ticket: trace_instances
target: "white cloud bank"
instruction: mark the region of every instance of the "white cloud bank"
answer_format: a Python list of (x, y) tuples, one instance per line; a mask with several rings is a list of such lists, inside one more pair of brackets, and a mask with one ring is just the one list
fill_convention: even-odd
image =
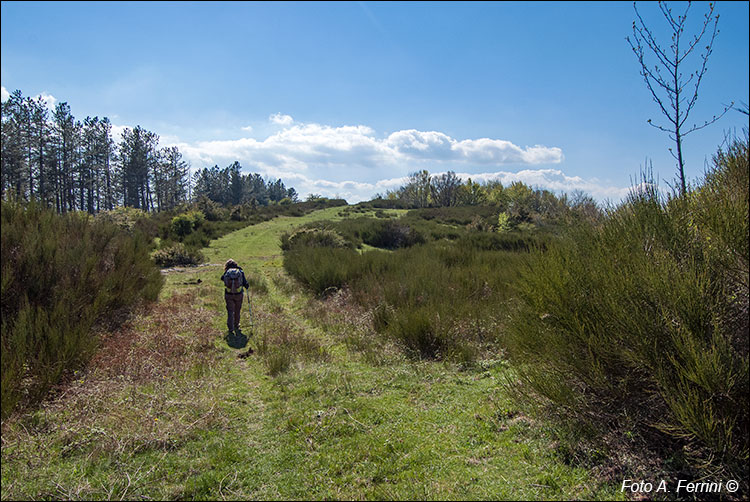
[[(370, 127), (361, 125), (335, 127), (313, 123), (290, 125), (262, 140), (247, 137), (234, 140), (206, 141), (180, 145), (188, 155), (200, 163), (219, 163), (240, 159), (267, 169), (296, 171), (307, 170), (312, 167), (363, 167), (377, 169), (403, 167), (413, 164), (415, 169), (424, 161), (455, 164), (493, 165), (524, 164), (532, 165), (561, 163), (563, 159), (561, 148), (538, 145), (522, 148), (508, 141), (485, 138), (477, 139), (457, 140), (441, 132), (410, 130), (397, 131), (384, 138), (378, 138)], [(293, 121), (290, 116), (288, 120), (273, 115), (272, 122), (279, 124)]]
[[(238, 159), (246, 172), (257, 172), (273, 178), (282, 178), (287, 185), (295, 187), (302, 197), (312, 193), (346, 198), (350, 203), (370, 199), (376, 194), (403, 186), (408, 173), (427, 168), (432, 174), (453, 170), (464, 179), (471, 178), (476, 181), (497, 180), (507, 185), (517, 180), (532, 186), (559, 192), (585, 191), (600, 200), (610, 199), (616, 202), (627, 194), (628, 188), (607, 186), (595, 179), (589, 180), (567, 174), (550, 166), (563, 162), (564, 156), (561, 148), (538, 145), (522, 147), (505, 140), (485, 138), (459, 140), (439, 131), (400, 130), (379, 138), (373, 129), (364, 125), (331, 126), (313, 123), (296, 123), (291, 116), (278, 113), (270, 116), (269, 121), (283, 128), (263, 139), (248, 137), (232, 140), (201, 141), (193, 143), (179, 142), (176, 137), (169, 145), (176, 144), (194, 169), (218, 165), (222, 168)], [(506, 169), (516, 165), (522, 169), (515, 172)]]

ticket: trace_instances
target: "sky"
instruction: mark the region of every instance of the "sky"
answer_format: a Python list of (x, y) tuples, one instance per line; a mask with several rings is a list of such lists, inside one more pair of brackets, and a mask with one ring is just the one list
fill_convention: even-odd
[[(109, 117), (115, 134), (138, 125), (159, 135), (159, 147), (177, 145), (193, 171), (215, 165), (223, 168), (239, 160), (245, 173), (256, 172), (295, 188), (303, 199), (309, 194), (342, 197), (353, 203), (399, 188), (410, 173), (424, 169), (435, 175), (450, 170), (475, 181), (522, 182), (559, 193), (583, 190), (603, 203), (621, 201), (649, 164), (661, 186), (675, 185), (676, 163), (669, 150), (675, 143), (646, 121), (667, 125), (640, 74), (640, 66), (626, 39), (636, 18), (633, 2), (1, 2), (0, 79), (3, 100), (17, 88), (26, 96), (44, 96), (51, 106), (66, 101), (78, 121), (88, 116)], [(723, 111), (727, 104), (748, 105), (750, 47), (748, 2), (718, 2), (719, 30), (688, 124), (700, 124)], [(748, 127), (748, 116), (730, 109), (720, 120), (683, 138), (687, 180), (698, 181), (724, 138)], [(637, 9), (662, 46), (669, 47), (671, 33), (655, 2), (638, 2)], [(692, 37), (708, 8), (708, 1), (691, 4), (685, 37)], [(682, 63), (686, 76), (699, 67), (699, 52)], [(686, 2), (668, 3), (676, 15), (685, 11)]]

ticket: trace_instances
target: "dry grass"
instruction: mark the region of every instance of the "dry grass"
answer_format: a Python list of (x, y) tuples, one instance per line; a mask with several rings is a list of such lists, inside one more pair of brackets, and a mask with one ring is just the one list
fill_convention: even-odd
[(342, 288), (324, 298), (311, 298), (306, 306), (305, 313), (306, 317), (312, 320), (318, 327), (331, 334), (339, 341), (343, 342), (354, 354), (358, 354), (364, 362), (378, 366), (402, 360), (403, 356), (396, 343), (392, 340), (377, 333), (373, 327), (373, 320), (374, 310), (361, 307), (354, 299), (350, 288)]
[(185, 293), (176, 295), (152, 307), (146, 312), (117, 331), (100, 335), (101, 346), (89, 365), (89, 375), (106, 379), (119, 378), (134, 382), (143, 382), (164, 377), (168, 374), (183, 370), (199, 361), (210, 357), (211, 353), (214, 349), (215, 331), (211, 326), (214, 314), (204, 307), (193, 308), (195, 293)]
[(296, 362), (305, 360), (322, 361), (328, 360), (329, 354), (319, 339), (310, 332), (279, 305), (274, 305), (273, 308), (256, 310), (257, 354), (262, 358), (267, 371), (271, 376), (275, 376), (288, 370)]
[[(62, 460), (75, 455), (83, 455), (92, 460), (102, 457), (129, 457), (148, 450), (170, 452), (192, 438), (196, 429), (228, 429), (229, 421), (216, 398), (218, 378), (208, 378), (208, 373), (216, 370), (219, 352), (215, 343), (216, 333), (211, 329), (212, 313), (208, 309), (192, 308), (195, 294), (187, 293), (174, 296), (151, 307), (114, 332), (100, 332), (100, 347), (86, 369), (72, 374), (64, 383), (60, 384), (36, 410), (18, 410), (2, 423), (3, 462), (15, 458), (33, 458), (30, 468), (47, 463), (55, 456)], [(62, 492), (50, 496), (60, 498)], [(68, 498), (78, 498), (73, 492)]]

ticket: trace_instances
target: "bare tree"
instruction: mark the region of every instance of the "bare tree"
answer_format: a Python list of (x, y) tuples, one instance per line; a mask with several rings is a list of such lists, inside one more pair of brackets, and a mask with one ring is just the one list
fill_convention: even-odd
[[(714, 16), (715, 3), (710, 3), (698, 34), (684, 44), (683, 37), (687, 16), (691, 3), (689, 1), (683, 14), (674, 17), (670, 8), (660, 1), (659, 6), (672, 31), (671, 44), (667, 50), (657, 42), (652, 31), (645, 24), (634, 3), (634, 8), (637, 18), (633, 23), (633, 39), (626, 37), (641, 66), (641, 74), (653, 98), (668, 121), (668, 126), (657, 125), (649, 118), (648, 123), (659, 130), (669, 133), (669, 137), (676, 143), (677, 154), (670, 148), (670, 152), (677, 161), (682, 195), (686, 192), (682, 143), (684, 136), (712, 124), (722, 117), (733, 104), (726, 107), (722, 113), (699, 125), (686, 126), (686, 121), (697, 100), (699, 86), (706, 72), (708, 58), (711, 53), (717, 30), (719, 15)], [(691, 72), (686, 80), (683, 73), (686, 58), (697, 49), (706, 51), (700, 55), (699, 68)], [(656, 65), (646, 61), (646, 47), (650, 51), (651, 57), (656, 59)], [(709, 37), (707, 45), (697, 48), (705, 34)], [(694, 83), (694, 89), (685, 89), (690, 83)]]

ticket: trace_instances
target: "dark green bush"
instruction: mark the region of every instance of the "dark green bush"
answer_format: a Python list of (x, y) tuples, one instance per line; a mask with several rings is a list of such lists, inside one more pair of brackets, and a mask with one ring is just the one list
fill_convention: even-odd
[(414, 223), (410, 224), (394, 219), (389, 219), (366, 217), (357, 217), (335, 222), (319, 222), (309, 225), (310, 228), (320, 228), (324, 227), (332, 229), (355, 246), (360, 248), (363, 243), (375, 247), (386, 249), (395, 249), (407, 247), (426, 242), (425, 234), (436, 225), (432, 225), (426, 232), (427, 225)]
[(509, 351), (523, 383), (518, 396), (535, 395), (550, 405), (544, 409), (568, 429), (586, 430), (590, 440), (620, 430), (646, 437), (674, 452), (686, 446), (704, 467), (725, 468), (737, 474), (748, 458), (748, 276), (748, 153), (746, 137), (717, 156), (715, 167), (708, 173), (704, 183), (686, 196), (662, 199), (654, 187), (634, 191), (626, 202), (612, 211), (600, 227), (580, 226), (561, 244), (536, 255), (518, 285), (520, 303), (507, 336)]
[(24, 206), (2, 202), (1, 258), (2, 268), (2, 416), (7, 416), (24, 395), (31, 401), (40, 398), (68, 370), (85, 363), (96, 346), (91, 327), (100, 322), (114, 322), (122, 313), (141, 301), (156, 300), (163, 281), (161, 275), (149, 257), (149, 244), (135, 224), (124, 226), (129, 232), (104, 218), (94, 218), (82, 213), (58, 215), (35, 204)]
[(205, 260), (201, 251), (189, 248), (182, 243), (177, 243), (168, 247), (157, 250), (151, 255), (157, 266), (165, 268), (177, 266), (196, 265), (201, 263)]
[(203, 214), (199, 211), (191, 211), (175, 216), (171, 221), (170, 227), (171, 233), (181, 238), (191, 233), (192, 231), (201, 226), (205, 218)]
[(408, 247), (425, 242), (425, 237), (411, 226), (401, 223), (396, 220), (389, 220), (385, 221), (377, 221), (362, 237), (364, 243), (368, 244), (375, 247), (387, 249), (394, 249)]
[(328, 247), (335, 248), (354, 247), (351, 243), (347, 241), (339, 234), (333, 230), (321, 227), (304, 227), (290, 234), (286, 233), (282, 234), (280, 240), (281, 249), (285, 251), (297, 247)]
[(361, 273), (361, 262), (356, 259), (358, 255), (356, 251), (346, 248), (316, 247), (305, 247), (301, 248), (294, 248), (285, 253), (284, 266), (288, 273), (307, 285), (316, 293), (320, 295), (324, 294), (330, 290), (343, 287), (345, 283), (352, 280)]

